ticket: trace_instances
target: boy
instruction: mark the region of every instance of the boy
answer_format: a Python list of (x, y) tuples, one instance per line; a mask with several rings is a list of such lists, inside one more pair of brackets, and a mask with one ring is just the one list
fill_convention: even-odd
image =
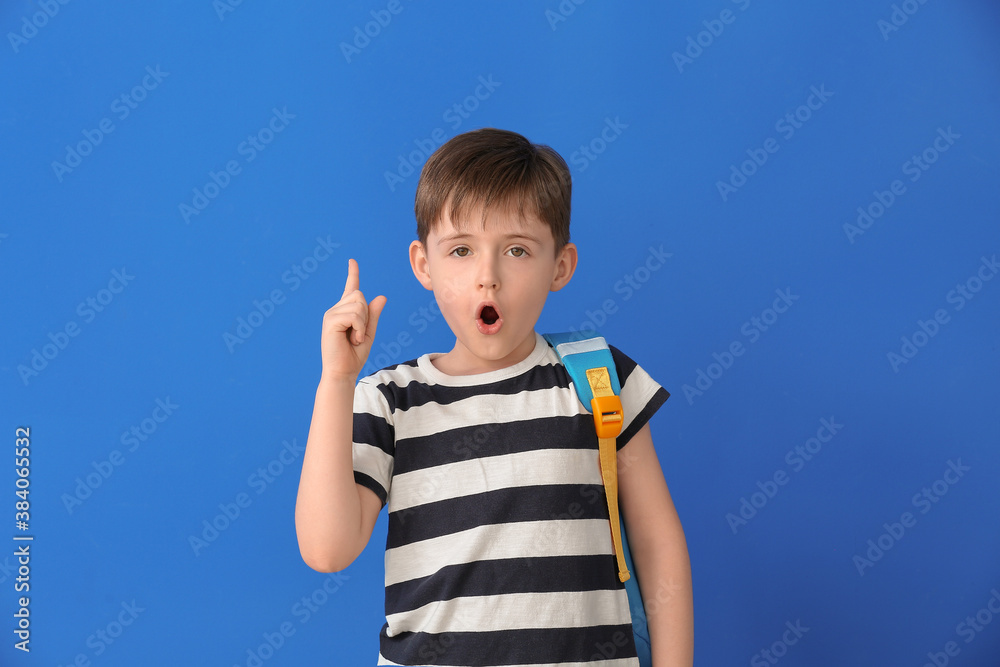
[[(323, 364), (296, 503), (296, 527), (301, 554), (308, 565), (321, 572), (344, 570), (366, 546), (381, 508), (388, 503), (386, 559), (386, 622), (380, 636), (379, 665), (637, 665), (627, 599), (617, 574), (594, 427), (554, 350), (533, 330), (548, 293), (565, 287), (575, 271), (578, 251), (569, 240), (571, 178), (567, 165), (556, 152), (508, 131), (482, 129), (459, 135), (438, 148), (422, 169), (415, 205), (419, 239), (410, 244), (410, 265), (419, 282), (432, 292), (457, 341), (450, 352), (425, 355), (357, 380), (371, 348), (385, 296), (367, 302), (359, 287), (359, 265), (351, 259), (343, 298), (325, 314), (321, 344)], [(691, 577), (684, 535), (658, 463), (647, 422), (669, 394), (632, 361), (613, 347), (625, 419), (618, 441), (619, 499), (646, 607), (655, 667), (693, 664)]]

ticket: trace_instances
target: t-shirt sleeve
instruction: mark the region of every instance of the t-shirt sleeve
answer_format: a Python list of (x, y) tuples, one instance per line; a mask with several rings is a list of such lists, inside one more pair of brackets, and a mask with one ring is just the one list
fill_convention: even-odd
[(353, 459), (354, 477), (356, 482), (370, 489), (378, 495), (384, 508), (387, 500), (393, 470), (395, 437), (391, 409), (376, 380), (372, 376), (361, 380), (355, 390), (353, 412)]
[(624, 415), (624, 421), (622, 431), (617, 440), (617, 448), (621, 449), (650, 419), (671, 395), (633, 360), (613, 346), (609, 345), (615, 364), (621, 390), (620, 397)]

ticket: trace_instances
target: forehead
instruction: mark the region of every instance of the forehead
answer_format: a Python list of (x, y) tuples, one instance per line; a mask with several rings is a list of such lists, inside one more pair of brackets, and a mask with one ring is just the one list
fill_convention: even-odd
[(486, 211), (485, 216), (482, 208), (478, 207), (455, 215), (447, 208), (430, 230), (431, 235), (439, 238), (457, 234), (485, 238), (498, 235), (522, 235), (535, 239), (543, 244), (554, 243), (554, 238), (549, 226), (541, 221), (535, 213), (528, 211), (512, 211), (499, 208)]

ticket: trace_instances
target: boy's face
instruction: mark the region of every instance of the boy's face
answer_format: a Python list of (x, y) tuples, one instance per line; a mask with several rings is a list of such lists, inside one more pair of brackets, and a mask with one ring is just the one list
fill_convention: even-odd
[(523, 218), (505, 213), (489, 214), (483, 228), (481, 211), (472, 211), (467, 221), (457, 229), (447, 211), (428, 234), (426, 244), (414, 240), (410, 247), (410, 260), (415, 275), (424, 287), (433, 291), (442, 314), (456, 337), (455, 349), (433, 361), (440, 371), (454, 375), (467, 375), (505, 368), (524, 360), (535, 347), (535, 327), (549, 292), (561, 289), (571, 278), (576, 265), (576, 247), (568, 243), (556, 254), (554, 237), (548, 226), (532, 215)]

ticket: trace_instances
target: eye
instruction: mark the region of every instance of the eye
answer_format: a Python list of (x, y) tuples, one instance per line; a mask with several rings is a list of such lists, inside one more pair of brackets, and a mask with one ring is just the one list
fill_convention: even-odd
[(512, 247), (509, 252), (515, 257), (522, 257), (527, 256), (527, 250), (522, 247)]
[(461, 246), (454, 249), (451, 254), (455, 255), (459, 257), (465, 257), (469, 255), (470, 249), (464, 246)]

